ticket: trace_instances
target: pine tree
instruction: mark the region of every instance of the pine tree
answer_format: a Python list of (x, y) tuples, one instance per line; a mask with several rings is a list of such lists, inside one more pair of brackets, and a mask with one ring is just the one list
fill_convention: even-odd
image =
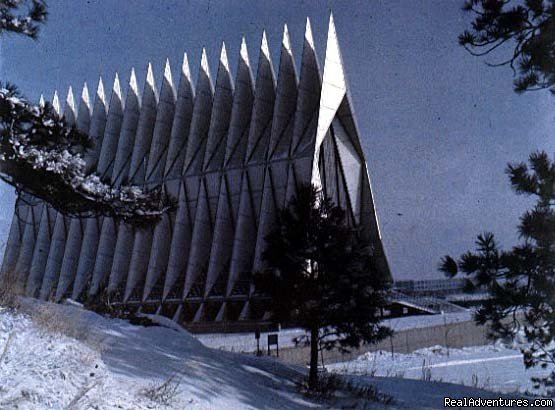
[(264, 272), (255, 274), (256, 289), (270, 296), (272, 301), (273, 321), (294, 324), (306, 330), (309, 336), (305, 341), (310, 343), (311, 353), (309, 380), (309, 389), (315, 389), (318, 383), (318, 357), (319, 347), (327, 350), (337, 347), (342, 350), (358, 346), (362, 343), (376, 342), (390, 334), (389, 329), (379, 325), (381, 308), (386, 304), (385, 294), (389, 285), (388, 279), (379, 275), (372, 256), (372, 246), (361, 238), (356, 228), (347, 225), (345, 211), (312, 186), (308, 185), (300, 188), (296, 197), (292, 199), (287, 207), (279, 211), (277, 227), (266, 237), (266, 250), (262, 255), (270, 268)]
[[(29, 102), (20, 94), (14, 85), (0, 83), (0, 179), (15, 187), (18, 192), (26, 192), (49, 203), (59, 212), (65, 215), (81, 217), (106, 215), (138, 225), (158, 220), (162, 214), (172, 208), (175, 203), (173, 199), (165, 196), (160, 188), (145, 190), (136, 186), (114, 187), (94, 174), (87, 171), (87, 165), (84, 159), (86, 154), (94, 145), (94, 141), (75, 127), (68, 124), (53, 108), (50, 104), (36, 105)], [(47, 4), (41, 0), (0, 0), (0, 36), (10, 33), (17, 34), (36, 39), (41, 25), (45, 22), (47, 15)]]
[(31, 38), (36, 39), (41, 25), (45, 22), (48, 14), (46, 3), (42, 0), (0, 0), (0, 35), (7, 33), (11, 33), (20, 34)]
[(529, 160), (530, 168), (524, 163), (509, 165), (507, 169), (513, 190), (518, 194), (532, 197), (536, 199), (534, 207), (523, 214), (518, 227), (522, 243), (507, 251), (500, 251), (492, 233), (480, 234), (476, 242), (477, 248), (475, 252), (466, 252), (457, 261), (448, 255), (443, 258), (439, 269), (451, 277), (460, 273), (467, 275), (467, 289), (484, 288), (490, 292), (491, 297), (480, 307), (475, 316), (477, 323), (482, 325), (488, 324), (491, 337), (515, 338), (518, 334), (523, 334), (528, 344), (521, 349), (526, 367), (539, 366), (543, 368), (550, 366), (554, 369), (549, 376), (533, 379), (538, 385), (542, 384), (551, 390), (555, 384), (555, 162), (550, 160), (546, 152), (537, 152), (530, 155)]
[(488, 64), (492, 66), (510, 66), (515, 76), (514, 89), (518, 92), (548, 88), (555, 94), (555, 2), (542, 0), (465, 0), (463, 9), (475, 16), (470, 29), (463, 32), (459, 37), (459, 44), (463, 46), (474, 56), (484, 56), (500, 50), (511, 49), (509, 57), (497, 62)]

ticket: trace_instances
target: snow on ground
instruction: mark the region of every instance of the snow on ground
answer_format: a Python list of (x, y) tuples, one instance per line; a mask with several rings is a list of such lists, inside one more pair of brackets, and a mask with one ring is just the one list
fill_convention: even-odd
[[(169, 408), (182, 409), (302, 409), (316, 406), (297, 393), (293, 381), (301, 375), (300, 371), (269, 359), (218, 351), (206, 348), (185, 331), (179, 332), (168, 328), (135, 326), (121, 320), (107, 319), (77, 308), (26, 301), (26, 311), (31, 311), (32, 319), (27, 315), (10, 313), (5, 310), (0, 312), (0, 356), (8, 342), (6, 353), (0, 361), (0, 409), (64, 409), (79, 395), (83, 394), (74, 409), (157, 409), (166, 407), (147, 398), (142, 391), (160, 385), (174, 375), (169, 387), (176, 388), (177, 394)], [(80, 341), (56, 332), (69, 330)], [(47, 317), (55, 324), (48, 324)]]
[[(388, 326), (395, 331), (400, 331), (412, 328), (420, 328), (441, 325), (448, 323), (463, 322), (472, 320), (472, 311), (436, 315), (407, 316), (399, 318), (384, 320), (383, 325)], [(213, 333), (199, 334), (194, 336), (206, 346), (217, 349), (238, 352), (255, 352), (257, 347), (253, 331), (248, 333), (217, 334)], [(294, 347), (293, 338), (302, 336), (306, 334), (303, 329), (295, 328), (290, 329), (283, 329), (273, 332), (262, 332), (260, 340), (260, 349), (265, 350), (267, 346), (267, 335), (270, 333), (278, 333), (280, 348)]]
[(516, 346), (508, 345), (499, 342), (491, 345), (468, 347), (456, 349), (437, 346), (421, 349), (409, 354), (400, 354), (381, 351), (375, 352), (369, 352), (349, 362), (331, 364), (326, 366), (329, 371), (345, 374), (388, 376), (420, 380), (427, 379), (472, 386), (503, 393), (526, 392), (537, 393), (530, 378), (534, 376), (548, 375), (549, 371), (538, 368), (526, 369), (523, 363), (522, 355)]
[[(157, 326), (145, 327), (133, 325), (122, 320), (108, 319), (72, 306), (60, 306), (26, 299), (18, 313), (0, 309), (0, 409), (225, 409), (302, 409), (311, 408), (338, 409), (342, 408), (363, 409), (443, 409), (443, 396), (497, 398), (498, 394), (472, 388), (443, 383), (427, 383), (423, 381), (350, 375), (346, 377), (358, 384), (377, 386), (378, 390), (393, 396), (394, 404), (388, 406), (375, 402), (366, 403), (346, 394), (342, 398), (325, 401), (311, 401), (297, 391), (294, 381), (305, 373), (305, 369), (285, 365), (272, 358), (226, 352), (205, 347), (186, 331)], [(167, 405), (162, 402), (166, 392)]]

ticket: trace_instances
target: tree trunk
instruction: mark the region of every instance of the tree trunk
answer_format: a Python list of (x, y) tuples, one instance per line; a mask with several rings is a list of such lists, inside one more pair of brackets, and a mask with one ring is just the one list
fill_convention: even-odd
[(318, 382), (318, 338), (318, 328), (312, 328), (310, 336), (310, 345), (311, 349), (310, 360), (309, 381), (308, 382), (310, 390), (314, 390), (317, 386)]

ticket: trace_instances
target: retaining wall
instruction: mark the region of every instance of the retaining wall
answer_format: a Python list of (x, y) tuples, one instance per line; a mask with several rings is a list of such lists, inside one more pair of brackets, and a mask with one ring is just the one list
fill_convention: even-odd
[[(367, 352), (380, 350), (397, 353), (409, 353), (419, 349), (436, 345), (440, 345), (451, 348), (459, 348), (468, 346), (483, 345), (491, 343), (486, 334), (486, 327), (478, 326), (472, 321), (465, 321), (420, 328), (415, 328), (398, 331), (392, 336), (376, 344), (368, 344), (352, 350), (348, 353), (342, 353), (336, 350), (327, 351), (323, 352), (324, 363), (335, 363), (349, 361)], [(309, 363), (310, 357), (310, 346), (280, 349), (279, 356), (282, 361), (291, 364), (305, 365)]]

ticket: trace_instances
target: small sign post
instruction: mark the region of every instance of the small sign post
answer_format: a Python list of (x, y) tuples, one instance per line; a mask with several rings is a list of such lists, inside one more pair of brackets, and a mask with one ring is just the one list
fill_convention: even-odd
[(255, 330), (255, 337), (257, 345), (257, 356), (259, 356), (261, 355), (260, 348), (260, 329), (258, 326)]
[(279, 357), (279, 351), (278, 338), (278, 334), (274, 334), (276, 333), (272, 334), (268, 334), (268, 355), (271, 355), (271, 346), (275, 345), (276, 347), (277, 357)]

